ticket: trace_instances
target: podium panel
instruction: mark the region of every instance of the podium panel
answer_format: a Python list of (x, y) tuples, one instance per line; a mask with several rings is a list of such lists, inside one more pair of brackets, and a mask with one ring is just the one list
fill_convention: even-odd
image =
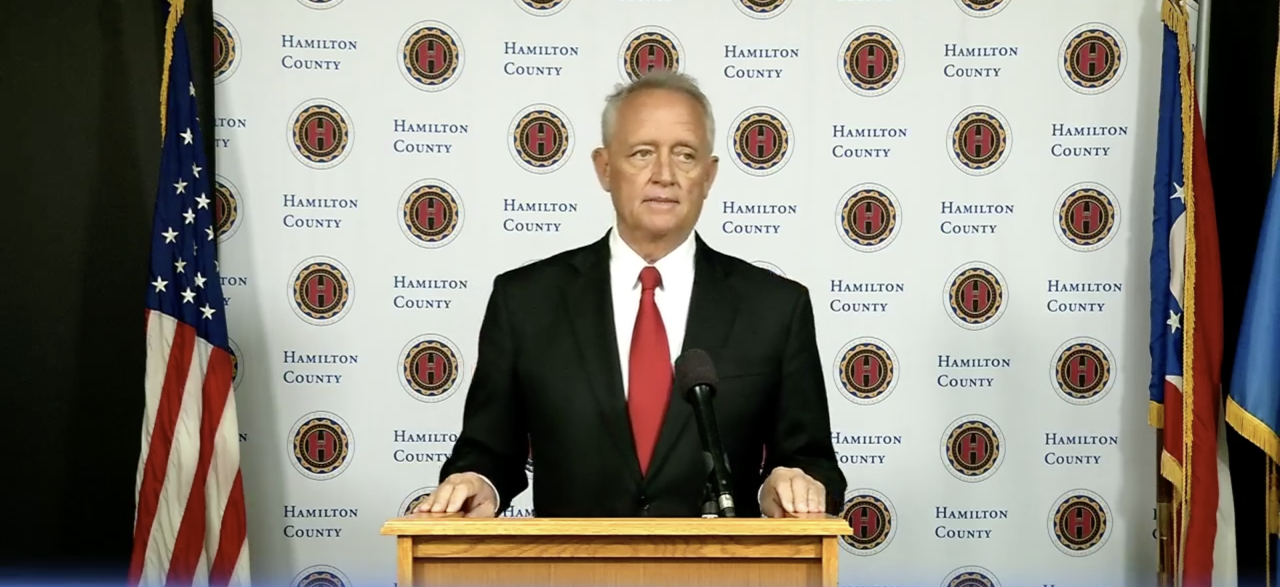
[(683, 586), (836, 587), (839, 536), (852, 533), (844, 520), (822, 514), (780, 519), (625, 518), (557, 519), (528, 518), (468, 519), (453, 515), (417, 514), (387, 521), (381, 534), (397, 536), (397, 581), (402, 587), (487, 586)]

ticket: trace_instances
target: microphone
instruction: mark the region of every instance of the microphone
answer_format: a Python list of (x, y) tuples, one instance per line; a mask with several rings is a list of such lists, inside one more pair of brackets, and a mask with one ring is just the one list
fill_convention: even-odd
[(712, 401), (715, 395), (718, 381), (715, 367), (709, 355), (703, 350), (691, 349), (679, 355), (674, 365), (675, 387), (682, 392), (686, 401), (691, 404), (697, 423), (701, 443), (708, 471), (703, 517), (736, 517), (729, 464), (718, 429)]

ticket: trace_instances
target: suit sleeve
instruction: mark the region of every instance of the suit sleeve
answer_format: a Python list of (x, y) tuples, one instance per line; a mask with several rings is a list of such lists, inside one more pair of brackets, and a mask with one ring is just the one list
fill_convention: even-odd
[(499, 497), (498, 515), (509, 507), (510, 500), (525, 490), (528, 485), (525, 468), (528, 451), (528, 439), (515, 372), (515, 341), (511, 326), (511, 317), (504, 299), (506, 293), (504, 281), (500, 275), (495, 281), (480, 328), (476, 366), (466, 395), (462, 428), (451, 455), (440, 469), (440, 481), (454, 473), (471, 472), (481, 475), (494, 487)]
[(829, 514), (839, 514), (848, 482), (839, 468), (832, 441), (832, 429), (825, 385), (825, 375), (817, 343), (813, 309), (807, 288), (802, 290), (791, 310), (791, 319), (782, 365), (781, 384), (773, 430), (766, 446), (766, 461), (761, 474), (762, 482), (775, 467), (799, 468), (823, 484), (827, 500), (826, 509)]

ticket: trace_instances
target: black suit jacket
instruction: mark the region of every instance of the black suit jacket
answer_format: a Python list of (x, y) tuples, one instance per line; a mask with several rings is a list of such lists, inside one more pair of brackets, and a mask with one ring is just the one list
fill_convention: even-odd
[[(466, 398), (462, 431), (439, 475), (441, 480), (456, 472), (476, 472), (490, 479), (501, 496), (500, 513), (527, 487), (526, 457), (534, 457), (534, 509), (538, 517), (698, 517), (707, 475), (692, 409), (682, 398), (683, 390), (674, 390), (647, 476), (642, 475), (633, 441), (621, 377), (610, 286), (610, 249), (607, 235), (594, 243), (497, 275), (480, 330), (476, 367)], [(683, 349), (706, 350), (714, 360), (719, 378), (715, 407), (719, 428), (730, 461), (734, 495), (739, 517), (760, 517), (758, 491), (769, 471), (778, 466), (801, 468), (825, 486), (828, 513), (839, 513), (847, 485), (833, 451), (823, 365), (816, 342), (813, 308), (805, 286), (711, 249), (696, 234), (695, 275)]]

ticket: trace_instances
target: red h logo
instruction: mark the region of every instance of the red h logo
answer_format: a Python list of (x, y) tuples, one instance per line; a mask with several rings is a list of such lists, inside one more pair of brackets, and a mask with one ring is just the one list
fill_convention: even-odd
[(1093, 522), (1091, 512), (1086, 511), (1086, 508), (1077, 506), (1072, 508), (1067, 515), (1068, 519), (1067, 524), (1067, 530), (1069, 535), (1077, 540), (1080, 540), (1093, 531)]
[(975, 465), (984, 460), (986, 456), (986, 448), (985, 436), (977, 432), (969, 432), (961, 437), (960, 442), (960, 452), (967, 456), (966, 464)]
[(444, 380), (446, 371), (446, 360), (442, 357), (438, 351), (429, 351), (420, 355), (417, 361), (417, 371), (418, 377), (428, 385), (433, 386)]
[(881, 365), (880, 361), (868, 354), (854, 360), (853, 367), (853, 378), (860, 383), (861, 387), (869, 387), (880, 378), (880, 369)]
[(1095, 364), (1088, 356), (1081, 356), (1077, 359), (1072, 361), (1068, 364), (1068, 379), (1074, 381), (1075, 385), (1079, 387), (1083, 387), (1094, 382), (1095, 378)]
[(307, 288), (307, 298), (312, 306), (318, 308), (325, 307), (332, 303), (335, 296), (336, 284), (332, 279), (325, 275), (318, 275), (309, 280)]
[(874, 45), (868, 44), (858, 53), (856, 58), (857, 62), (856, 65), (859, 72), (864, 78), (870, 79), (877, 75), (877, 73), (886, 69), (887, 55), (878, 47)]
[(861, 224), (863, 234), (869, 234), (879, 229), (881, 224), (881, 208), (871, 201), (867, 201), (858, 207), (858, 223)]
[(315, 463), (323, 463), (332, 459), (336, 450), (334, 445), (336, 441), (330, 432), (322, 429), (314, 431), (308, 436), (307, 443), (307, 454), (311, 461)]
[(644, 44), (640, 47), (637, 53), (637, 66), (641, 75), (646, 74), (654, 69), (666, 67), (666, 50), (653, 42)]
[(554, 147), (554, 141), (551, 130), (548, 124), (543, 122), (533, 122), (529, 127), (527, 132), (526, 141), (527, 147), (539, 156), (547, 155)]
[(1074, 227), (1083, 234), (1091, 234), (1101, 223), (1101, 209), (1095, 202), (1085, 201), (1078, 204), (1075, 209)]
[(322, 151), (327, 149), (335, 143), (334, 137), (335, 129), (333, 124), (327, 119), (320, 117), (313, 117), (307, 127), (307, 131), (308, 145), (317, 150)]
[(878, 512), (875, 509), (868, 506), (859, 506), (853, 510), (850, 522), (851, 527), (859, 538), (865, 539), (874, 534), (878, 531), (880, 524)]
[(1077, 66), (1078, 70), (1090, 76), (1094, 76), (1100, 73), (1107, 67), (1108, 57), (1106, 49), (1102, 43), (1098, 41), (1090, 41), (1083, 45), (1077, 53)]
[(992, 144), (994, 139), (991, 132), (985, 127), (979, 124), (971, 124), (966, 133), (966, 150), (969, 155), (975, 158), (980, 158), (991, 152), (993, 148)]
[(445, 58), (439, 42), (433, 38), (429, 38), (418, 45), (416, 53), (417, 64), (421, 70), (429, 74), (434, 74), (443, 69)]
[(420, 201), (417, 208), (419, 225), (424, 227), (428, 230), (434, 231), (442, 227), (445, 223), (446, 214), (445, 205), (438, 197), (428, 196)]
[(748, 151), (754, 154), (756, 158), (762, 159), (774, 151), (777, 137), (773, 129), (764, 124), (757, 124), (748, 130), (747, 135)]

